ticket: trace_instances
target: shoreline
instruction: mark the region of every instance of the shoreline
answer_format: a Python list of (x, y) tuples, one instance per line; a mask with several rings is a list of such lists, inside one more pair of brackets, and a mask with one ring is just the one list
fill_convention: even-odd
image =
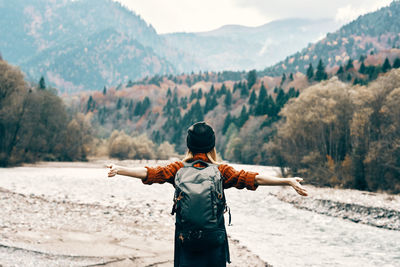
[[(14, 262), (18, 257), (19, 265), (30, 266), (63, 265), (82, 266), (171, 266), (173, 258), (173, 219), (169, 214), (172, 191), (172, 187), (159, 185), (144, 187), (141, 182), (131, 178), (105, 179), (105, 164), (115, 160), (102, 159), (90, 162), (44, 162), (6, 169), (0, 169), (8, 177), (0, 177), (0, 196), (5, 208), (0, 213), (0, 266), (15, 266)], [(266, 194), (300, 209), (386, 229), (400, 230), (400, 196), (345, 189), (321, 188), (305, 185), (311, 196), (305, 198), (297, 195), (293, 189), (288, 187), (269, 187)], [(231, 251), (232, 266), (271, 266), (236, 239), (229, 236), (229, 243)], [(117, 164), (135, 166), (166, 164), (171, 161), (149, 161), (122, 161)], [(273, 172), (273, 168), (269, 167), (231, 164), (235, 167), (256, 169)], [(41, 177), (30, 174), (35, 172)], [(61, 173), (71, 173), (67, 175)]]
[(310, 195), (306, 198), (298, 196), (286, 188), (282, 188), (278, 193), (269, 193), (282, 201), (293, 205), (297, 208), (306, 210), (320, 214), (339, 218), (351, 221), (355, 223), (359, 223), (390, 230), (400, 231), (400, 195), (391, 195), (383, 193), (374, 193), (363, 191), (348, 189), (338, 189), (322, 188), (306, 185)]
[[(69, 192), (71, 187), (76, 186), (76, 182), (67, 177), (64, 181), (54, 177), (48, 183), (56, 183), (60, 192), (54, 192), (50, 186), (44, 192), (42, 188), (29, 188), (32, 182), (24, 178), (19, 178), (5, 186), (6, 182), (0, 178), (0, 198), (4, 207), (0, 212), (0, 266), (110, 266), (114, 267), (129, 266), (157, 266), (162, 267), (173, 266), (173, 241), (174, 221), (170, 213), (170, 202), (151, 200), (142, 201), (131, 199), (127, 202), (117, 201), (121, 197), (113, 192), (108, 192), (99, 185), (98, 189), (103, 198), (98, 197), (91, 199), (81, 195), (77, 200), (73, 195), (59, 194), (63, 192)], [(232, 264), (228, 266), (270, 266), (244, 246), (237, 240), (229, 238)], [(125, 181), (102, 179), (106, 187), (110, 187), (109, 183), (120, 183), (124, 186)], [(32, 166), (13, 171), (32, 172)], [(74, 168), (80, 172), (85, 170), (86, 166)], [(63, 167), (69, 171), (73, 166)], [(87, 182), (84, 177), (77, 180)], [(84, 183), (78, 187), (88, 187)], [(52, 165), (51, 169), (58, 168)], [(152, 187), (144, 187), (151, 190)], [(40, 168), (39, 173), (43, 172)], [(118, 187), (115, 192), (119, 191)]]

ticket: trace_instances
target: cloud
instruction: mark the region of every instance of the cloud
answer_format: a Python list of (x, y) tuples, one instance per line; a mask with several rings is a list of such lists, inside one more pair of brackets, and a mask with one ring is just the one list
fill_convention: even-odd
[(385, 0), (383, 1), (376, 1), (376, 3), (369, 5), (371, 6), (364, 7), (354, 6), (351, 4), (349, 4), (343, 7), (338, 8), (335, 16), (335, 20), (340, 23), (347, 23), (355, 19), (359, 16), (367, 13), (372, 12), (377, 10), (383, 6), (390, 4), (391, 0)]
[(266, 17), (273, 20), (277, 19), (298, 17), (296, 18), (334, 18), (343, 22), (346, 22), (368, 12), (374, 11), (379, 8), (390, 4), (391, 0), (337, 0), (333, 1), (321, 0), (305, 0), (301, 1), (293, 0), (268, 1), (262, 0), (231, 0), (237, 5), (241, 7), (251, 7), (255, 8)]
[(182, 31), (193, 32), (212, 30), (227, 24), (237, 24), (251, 26), (256, 26), (266, 23), (265, 17), (261, 15), (254, 7), (243, 7), (236, 5), (230, 0), (217, 0), (219, 1), (209, 0), (196, 1), (188, 0), (170, 0), (166, 1), (154, 0), (113, 0), (120, 2), (125, 6), (139, 14), (144, 20), (154, 26), (158, 33), (162, 33)]
[(169, 0), (112, 0), (120, 2), (125, 6), (139, 14), (145, 21), (153, 25), (158, 33), (179, 32), (185, 31), (190, 32), (209, 31), (228, 24), (238, 24), (248, 26), (258, 26), (274, 20), (289, 18), (309, 18), (313, 19), (328, 18), (336, 19), (340, 23), (346, 23), (360, 15), (390, 4), (391, 0), (337, 0), (333, 1), (329, 0), (282, 0), (276, 1), (264, 0)]

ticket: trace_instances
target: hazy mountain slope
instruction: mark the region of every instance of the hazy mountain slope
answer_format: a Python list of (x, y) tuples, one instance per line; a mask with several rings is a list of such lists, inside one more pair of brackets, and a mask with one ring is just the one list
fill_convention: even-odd
[[(14, 64), (23, 66), (22, 70), (36, 81), (42, 75), (50, 80), (52, 75), (58, 76), (65, 81), (64, 86), (57, 84), (61, 90), (76, 88), (81, 85), (86, 89), (116, 84), (141, 77), (167, 72), (172, 73), (175, 69), (170, 62), (181, 62), (176, 65), (179, 71), (188, 66), (184, 56), (175, 49), (168, 46), (163, 37), (159, 36), (153, 27), (149, 25), (139, 16), (123, 7), (119, 4), (110, 0), (18, 0), (12, 1), (0, 0), (0, 51), (5, 59)], [(110, 39), (103, 33), (109, 29), (118, 32), (117, 36), (123, 36), (123, 40), (130, 40), (126, 45), (131, 46), (134, 40), (134, 46), (143, 51), (144, 55), (131, 58), (127, 57), (120, 59), (126, 55), (126, 51), (129, 47), (122, 48), (115, 39), (112, 43), (115, 47), (110, 46), (106, 49), (100, 48), (96, 50), (95, 44), (100, 45)], [(80, 55), (87, 47), (88, 37), (98, 35), (95, 39), (89, 42), (94, 51), (100, 51), (107, 54), (97, 54), (98, 59), (107, 58), (107, 61), (95, 60), (88, 60)], [(121, 74), (106, 75), (107, 79), (97, 79), (104, 70), (103, 65), (108, 65), (107, 69), (121, 70)], [(84, 70), (78, 73), (64, 72), (77, 69)], [(51, 70), (52, 74), (46, 73)]]
[(336, 30), (339, 26), (332, 20), (328, 20), (287, 19), (272, 22), (258, 27), (248, 27), (236, 25), (227, 25), (213, 31), (198, 33), (176, 33), (163, 35), (168, 41), (187, 53), (195, 53), (201, 60), (200, 62), (202, 69), (211, 70), (239, 70), (256, 68), (261, 69), (267, 66), (275, 63), (288, 55), (297, 51), (309, 43), (321, 38), (328, 32)]
[(280, 75), (284, 72), (291, 72), (300, 71), (304, 73), (310, 61), (315, 68), (320, 58), (329, 67), (333, 67), (347, 62), (349, 58), (358, 59), (361, 55), (374, 54), (382, 51), (400, 47), (400, 1), (393, 1), (390, 6), (382, 8), (374, 12), (361, 16), (350, 23), (342, 27), (338, 31), (329, 34), (323, 39), (317, 43), (311, 44), (299, 52), (288, 57), (284, 60), (271, 67), (266, 68), (262, 74), (271, 75)]
[(100, 89), (105, 85), (124, 83), (130, 79), (137, 79), (144, 75), (151, 75), (155, 73), (173, 73), (175, 70), (172, 64), (155, 54), (152, 49), (147, 48), (135, 40), (112, 29), (108, 29), (77, 41), (53, 47), (45, 50), (30, 60), (21, 65), (22, 69), (26, 69), (29, 77), (40, 77), (40, 75), (45, 74), (49, 82), (59, 88), (64, 88), (64, 91), (68, 91)]

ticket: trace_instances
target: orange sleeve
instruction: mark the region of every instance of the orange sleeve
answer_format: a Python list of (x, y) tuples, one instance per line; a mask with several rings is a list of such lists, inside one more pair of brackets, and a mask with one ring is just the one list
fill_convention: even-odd
[(234, 169), (234, 168), (230, 166), (225, 164), (222, 164), (218, 167), (221, 173), (224, 178), (224, 188), (226, 189), (232, 187), (234, 187), (238, 189), (242, 189), (245, 188), (249, 190), (256, 190), (258, 186), (255, 182), (255, 178), (258, 173), (254, 172), (250, 172), (242, 170), (238, 171)]
[(173, 184), (174, 184), (174, 179), (176, 174), (179, 169), (183, 167), (183, 163), (181, 162), (175, 162), (166, 166), (148, 167), (146, 165), (147, 171), (147, 177), (141, 181), (145, 184), (159, 183), (161, 184), (167, 182)]

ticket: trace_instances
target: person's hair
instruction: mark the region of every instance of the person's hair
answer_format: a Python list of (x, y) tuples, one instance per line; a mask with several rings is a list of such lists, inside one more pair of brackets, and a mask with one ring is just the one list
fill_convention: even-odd
[[(220, 164), (217, 159), (217, 153), (215, 147), (212, 147), (214, 148), (210, 151), (206, 153), (207, 158), (209, 159), (211, 163), (219, 165)], [(184, 162), (188, 162), (193, 160), (194, 156), (194, 153), (192, 151), (188, 150), (182, 161)]]

